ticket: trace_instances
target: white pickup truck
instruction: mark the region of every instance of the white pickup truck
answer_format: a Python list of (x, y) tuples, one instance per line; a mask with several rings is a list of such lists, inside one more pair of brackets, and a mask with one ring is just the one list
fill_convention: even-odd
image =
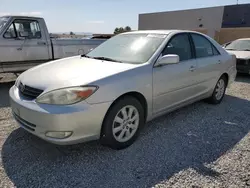
[(84, 54), (88, 52), (106, 40), (104, 39), (55, 39), (51, 38), (43, 18), (34, 17), (18, 16), (4, 16), (0, 18), (0, 73), (7, 72), (19, 72), (24, 71), (30, 68), (39, 64), (53, 60), (67, 57), (72, 56)]

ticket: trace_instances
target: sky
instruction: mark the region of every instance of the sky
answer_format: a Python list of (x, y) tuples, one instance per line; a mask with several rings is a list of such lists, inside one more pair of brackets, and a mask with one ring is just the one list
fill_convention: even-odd
[[(134, 30), (138, 29), (138, 15), (141, 13), (158, 12), (178, 10), (187, 9), (207, 7), (236, 4), (237, 0), (0, 0), (0, 15), (11, 14), (21, 14), (38, 16), (44, 18), (48, 26), (49, 32), (80, 32), (103, 33), (112, 33), (116, 27), (124, 27), (128, 25)], [(250, 3), (250, 0), (239, 0), (239, 4)]]

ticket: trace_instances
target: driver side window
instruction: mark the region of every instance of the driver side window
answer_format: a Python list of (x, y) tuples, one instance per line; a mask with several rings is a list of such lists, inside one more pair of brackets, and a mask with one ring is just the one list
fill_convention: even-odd
[(9, 37), (9, 39), (12, 38), (16, 38), (17, 37), (16, 34), (13, 23), (12, 23), (5, 33), (4, 33), (3, 37), (8, 39)]
[(165, 48), (162, 53), (162, 55), (166, 55), (171, 54), (179, 55), (180, 61), (183, 61), (187, 60), (192, 59), (192, 56), (191, 47), (188, 34), (180, 34), (173, 36), (170, 40)]
[(21, 20), (15, 20), (10, 26), (4, 34), (4, 38), (9, 39), (13, 38), (22, 37), (22, 33), (26, 32), (28, 35), (28, 39), (39, 39), (42, 37), (40, 27), (38, 21), (34, 20), (25, 20), (19, 19)]

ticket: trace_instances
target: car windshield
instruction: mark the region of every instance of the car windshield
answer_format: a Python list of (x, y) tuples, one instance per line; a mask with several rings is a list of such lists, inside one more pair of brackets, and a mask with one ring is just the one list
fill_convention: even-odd
[(0, 32), (4, 26), (8, 21), (9, 17), (0, 17)]
[(108, 40), (103, 43), (87, 54), (86, 55), (91, 58), (93, 58), (111, 61), (116, 61), (122, 63), (126, 63), (139, 64), (147, 62), (150, 58), (155, 52), (162, 43), (166, 37), (168, 35), (166, 34), (159, 34), (137, 33), (125, 33), (127, 34), (122, 34), (115, 36)]
[(226, 48), (228, 50), (244, 51), (250, 51), (250, 40), (238, 40), (234, 41), (227, 45)]

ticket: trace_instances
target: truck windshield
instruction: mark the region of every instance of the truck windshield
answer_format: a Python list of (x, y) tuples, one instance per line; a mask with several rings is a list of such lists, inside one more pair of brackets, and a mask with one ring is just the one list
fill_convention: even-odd
[(250, 40), (237, 40), (230, 43), (230, 44), (226, 46), (226, 50), (230, 50), (241, 51), (250, 51)]
[(93, 58), (105, 60), (113, 60), (118, 62), (125, 63), (139, 64), (147, 62), (166, 38), (167, 34), (159, 34), (139, 33), (125, 33), (127, 34), (122, 34), (115, 36), (110, 39), (109, 39), (103, 43), (87, 54), (86, 54), (88, 57)]
[(0, 17), (0, 32), (2, 29), (8, 21), (9, 19), (9, 17)]

